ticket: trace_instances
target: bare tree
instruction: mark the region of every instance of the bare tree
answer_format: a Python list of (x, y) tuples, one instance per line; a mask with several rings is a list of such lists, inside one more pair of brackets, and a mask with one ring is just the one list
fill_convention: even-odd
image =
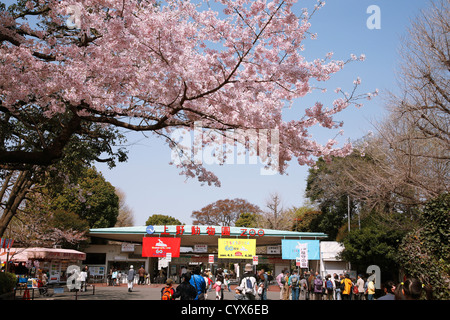
[(119, 213), (115, 227), (120, 227), (133, 226), (134, 224), (134, 217), (132, 209), (126, 204), (126, 196), (124, 192), (120, 189), (116, 188), (116, 193), (119, 198)]
[(294, 222), (292, 210), (285, 210), (283, 206), (281, 196), (277, 193), (272, 193), (269, 197), (266, 202), (266, 210), (263, 210), (263, 213), (259, 217), (258, 223), (261, 227), (270, 229), (283, 230), (291, 230)]
[[(450, 3), (446, 1), (436, 1), (412, 23), (407, 36), (402, 42), (400, 67), (398, 73), (399, 89), (397, 93), (390, 93), (387, 100), (388, 116), (373, 124), (375, 132), (354, 143), (354, 153), (346, 158), (333, 158), (331, 162), (313, 172), (313, 178), (308, 188), (319, 190), (321, 199), (336, 200), (345, 194), (358, 203), (358, 210), (363, 214), (375, 211), (385, 216), (392, 224), (401, 223), (393, 219), (389, 220), (390, 213), (405, 213), (412, 219), (415, 213), (413, 209), (443, 193), (450, 192), (450, 148), (449, 129), (450, 125), (449, 82), (450, 69), (449, 24)], [(406, 228), (409, 226), (395, 225), (399, 228)]]
[(407, 37), (403, 40), (400, 53), (402, 59), (398, 75), (400, 94), (391, 94), (390, 109), (395, 116), (409, 122), (411, 127), (417, 128), (411, 138), (416, 140), (427, 139), (436, 140), (439, 145), (448, 152), (444, 155), (423, 154), (419, 156), (437, 156), (449, 160), (450, 138), (450, 83), (449, 79), (450, 69), (450, 45), (449, 41), (450, 25), (450, 3), (446, 0), (432, 1), (429, 8), (411, 23)]

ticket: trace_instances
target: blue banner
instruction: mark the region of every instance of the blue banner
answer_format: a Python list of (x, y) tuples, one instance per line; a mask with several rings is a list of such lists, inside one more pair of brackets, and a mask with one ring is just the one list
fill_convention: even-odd
[(282, 259), (293, 260), (300, 256), (299, 251), (299, 245), (307, 243), (308, 253), (308, 260), (320, 260), (320, 240), (288, 240), (282, 239)]

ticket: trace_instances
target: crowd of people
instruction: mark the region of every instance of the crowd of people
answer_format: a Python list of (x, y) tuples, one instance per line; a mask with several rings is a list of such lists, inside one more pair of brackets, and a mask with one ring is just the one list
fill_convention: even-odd
[[(348, 274), (334, 275), (327, 275), (323, 278), (318, 272), (309, 272), (299, 273), (296, 269), (291, 272), (283, 270), (275, 279), (280, 289), (280, 300), (419, 300), (424, 292), (428, 295), (429, 293), (418, 279), (412, 278), (397, 284), (390, 280), (382, 284), (383, 294), (376, 295), (375, 279), (371, 277), (365, 279), (362, 275), (358, 275), (356, 279), (351, 279)], [(201, 274), (200, 267), (195, 267), (192, 273), (183, 273), (181, 284), (175, 287), (173, 279), (167, 279), (166, 285), (161, 291), (161, 300), (174, 300), (178, 298), (182, 300), (205, 300), (209, 292), (214, 291), (216, 300), (224, 300), (223, 290), (231, 291), (230, 286), (222, 269), (218, 269), (213, 280), (206, 272)], [(255, 273), (251, 264), (246, 264), (244, 273), (234, 290), (234, 300), (267, 300), (267, 292), (270, 282), (268, 274), (262, 269)]]
[(293, 270), (291, 274), (287, 270), (283, 270), (276, 278), (277, 283), (280, 288), (280, 299), (283, 300), (416, 300), (420, 299), (424, 292), (429, 297), (430, 293), (418, 279), (414, 278), (407, 279), (397, 284), (390, 280), (382, 283), (382, 295), (376, 298), (376, 291), (375, 278), (369, 277), (366, 280), (362, 275), (358, 275), (356, 279), (351, 279), (349, 274), (339, 274), (327, 275), (323, 278), (318, 272), (306, 272), (299, 274), (297, 270)]

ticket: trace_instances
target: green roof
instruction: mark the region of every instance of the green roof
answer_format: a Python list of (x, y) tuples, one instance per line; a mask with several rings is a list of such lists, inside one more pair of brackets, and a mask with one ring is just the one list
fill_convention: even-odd
[[(233, 227), (229, 227), (229, 236), (237, 236), (235, 237), (244, 236), (258, 236), (260, 235), (278, 237), (287, 237), (300, 238), (304, 237), (311, 238), (325, 238), (328, 236), (323, 233), (301, 232), (255, 228)], [(164, 234), (176, 236), (197, 235), (192, 233), (193, 228), (199, 228), (200, 232), (200, 235), (208, 235), (208, 230), (217, 236), (222, 235), (222, 226), (188, 225), (169, 225), (165, 226), (161, 225), (155, 225), (153, 235), (159, 235)], [(147, 226), (133, 226), (131, 227), (124, 227), (102, 228), (90, 229), (90, 235), (94, 236), (97, 234), (106, 234), (115, 235), (122, 234), (139, 235), (137, 234), (146, 235), (147, 233)], [(182, 234), (181, 233), (181, 227), (183, 227)]]

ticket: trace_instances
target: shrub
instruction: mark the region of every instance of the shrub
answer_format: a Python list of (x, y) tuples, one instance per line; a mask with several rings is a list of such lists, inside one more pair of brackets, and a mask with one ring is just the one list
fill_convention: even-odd
[(423, 212), (419, 228), (410, 233), (404, 238), (399, 250), (399, 262), (407, 274), (418, 278), (427, 285), (431, 286), (433, 293), (434, 299), (450, 299), (450, 194), (444, 194), (426, 204)]
[(11, 273), (5, 272), (0, 272), (0, 294), (4, 294), (7, 293), (12, 292), (14, 288), (16, 285), (17, 279), (15, 275)]

